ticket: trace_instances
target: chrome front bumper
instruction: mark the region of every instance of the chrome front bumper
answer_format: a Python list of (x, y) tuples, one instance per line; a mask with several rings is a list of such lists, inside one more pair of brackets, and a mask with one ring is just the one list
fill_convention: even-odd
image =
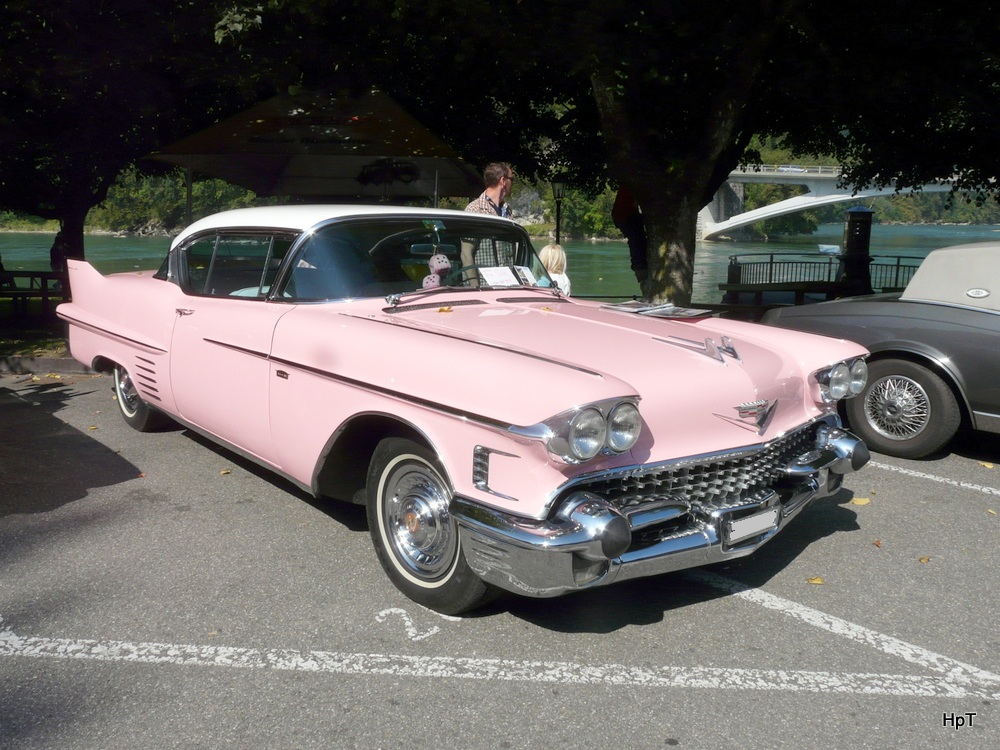
[[(775, 480), (735, 497), (707, 501), (676, 495), (622, 508), (600, 495), (584, 490), (574, 491), (563, 500), (553, 518), (541, 521), (513, 516), (456, 498), (451, 509), (459, 524), (462, 547), (469, 566), (486, 582), (525, 596), (550, 597), (577, 590), (704, 565), (749, 555), (776, 535), (813, 500), (839, 491), (845, 474), (861, 469), (870, 460), (866, 444), (832, 422), (815, 427), (811, 446), (768, 472)], [(760, 446), (761, 455), (769, 447)]]

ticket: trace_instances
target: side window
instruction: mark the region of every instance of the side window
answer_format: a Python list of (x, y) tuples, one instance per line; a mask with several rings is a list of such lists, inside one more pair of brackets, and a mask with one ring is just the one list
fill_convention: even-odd
[(184, 264), (186, 272), (185, 287), (191, 293), (210, 296), (230, 296), (262, 298), (266, 295), (283, 257), (291, 243), (289, 239), (275, 238), (269, 235), (231, 235), (223, 234), (198, 240), (185, 250)]
[(184, 286), (185, 290), (195, 294), (204, 294), (207, 281), (213, 258), (217, 238), (214, 236), (197, 240), (184, 251), (184, 265), (185, 273)]

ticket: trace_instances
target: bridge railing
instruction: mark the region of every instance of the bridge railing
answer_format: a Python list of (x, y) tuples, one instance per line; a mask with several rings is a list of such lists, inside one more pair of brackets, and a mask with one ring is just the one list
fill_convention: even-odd
[(838, 165), (811, 165), (811, 166), (788, 164), (763, 164), (752, 167), (734, 170), (734, 172), (751, 173), (799, 174), (839, 175), (843, 169)]
[[(757, 253), (730, 255), (727, 276), (727, 285), (761, 285), (800, 284), (812, 282), (825, 283), (837, 281), (841, 270), (840, 258), (836, 256), (817, 258), (792, 251), (763, 254)], [(909, 281), (923, 259), (907, 256), (873, 255), (869, 268), (873, 289), (882, 291), (902, 289)]]

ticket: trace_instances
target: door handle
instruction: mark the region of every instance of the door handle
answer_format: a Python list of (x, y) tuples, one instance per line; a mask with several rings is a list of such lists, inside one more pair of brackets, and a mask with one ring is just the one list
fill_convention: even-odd
[(176, 313), (181, 316), (192, 315), (195, 311), (192, 309), (177, 308)]

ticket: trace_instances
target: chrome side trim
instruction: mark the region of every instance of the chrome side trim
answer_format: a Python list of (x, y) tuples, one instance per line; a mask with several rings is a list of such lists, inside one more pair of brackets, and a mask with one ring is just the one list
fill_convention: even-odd
[(489, 485), (489, 472), (490, 456), (494, 454), (512, 458), (522, 458), (518, 455), (490, 448), (480, 445), (476, 445), (473, 450), (473, 466), (472, 481), (474, 486), (478, 489), (500, 498), (518, 503), (518, 499), (493, 490)]
[(1000, 415), (983, 412), (973, 412), (973, 419), (976, 429), (986, 432), (993, 433), (1000, 433)]
[(99, 334), (111, 339), (133, 346), (137, 347), (147, 353), (154, 354), (166, 354), (167, 350), (157, 346), (135, 339), (120, 335), (105, 328), (89, 323), (84, 322), (62, 311), (58, 311), (58, 316), (68, 323), (90, 332)]

